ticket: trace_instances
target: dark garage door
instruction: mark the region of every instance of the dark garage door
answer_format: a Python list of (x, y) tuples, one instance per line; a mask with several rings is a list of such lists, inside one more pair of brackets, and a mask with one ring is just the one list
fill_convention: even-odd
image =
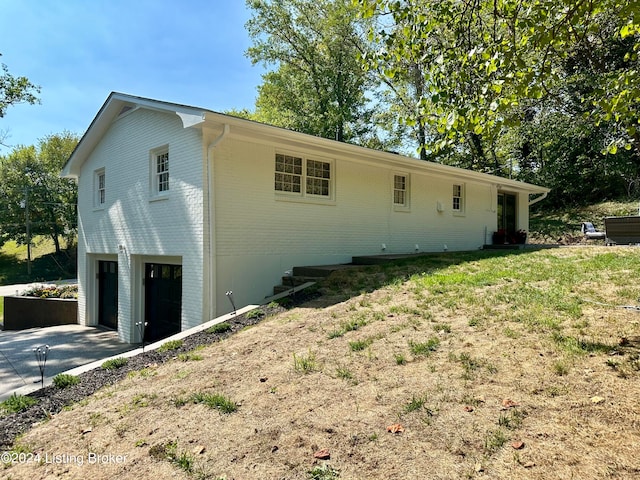
[(99, 302), (98, 323), (109, 328), (118, 329), (118, 318), (117, 314), (118, 304), (118, 274), (117, 276), (118, 264), (114, 261), (98, 261), (98, 278)]
[(145, 268), (145, 322), (147, 323), (145, 331), (145, 341), (151, 342), (167, 337), (180, 331), (181, 327), (182, 273), (182, 266), (176, 265), (146, 263)]

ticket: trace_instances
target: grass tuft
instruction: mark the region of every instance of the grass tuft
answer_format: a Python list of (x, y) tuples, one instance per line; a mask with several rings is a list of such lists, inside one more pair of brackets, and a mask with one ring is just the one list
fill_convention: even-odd
[(294, 352), (293, 355), (294, 367), (295, 371), (300, 372), (306, 374), (311, 373), (317, 370), (318, 366), (316, 360), (315, 354), (309, 350), (307, 355), (297, 355)]
[(222, 394), (200, 393), (193, 393), (190, 398), (191, 402), (197, 404), (203, 404), (212, 409), (216, 409), (223, 413), (228, 414), (235, 412), (238, 408), (237, 403)]
[(411, 353), (415, 356), (428, 356), (434, 351), (438, 348), (440, 342), (437, 337), (433, 337), (425, 342), (414, 342), (413, 340), (409, 340), (409, 345)]
[(182, 347), (183, 343), (184, 343), (183, 340), (170, 340), (160, 346), (157, 351), (160, 352), (164, 352), (176, 350)]
[(108, 360), (103, 363), (102, 362), (101, 368), (105, 370), (112, 370), (116, 369), (121, 368), (126, 365), (127, 365), (129, 359), (122, 357), (112, 359)]
[(328, 464), (315, 466), (312, 470), (307, 471), (308, 479), (311, 480), (333, 480), (339, 478), (339, 471), (334, 468)]
[(213, 325), (206, 330), (207, 333), (212, 334), (221, 334), (230, 331), (232, 327), (231, 326), (228, 322), (224, 322)]
[(0, 411), (8, 414), (21, 412), (26, 410), (39, 402), (34, 397), (20, 395), (13, 393), (9, 398), (1, 402), (0, 403)]
[(363, 351), (369, 346), (373, 343), (373, 339), (369, 338), (368, 338), (366, 339), (365, 339), (353, 341), (348, 342), (350, 347), (351, 351), (357, 352), (359, 351)]
[(53, 384), (58, 388), (63, 389), (73, 385), (77, 385), (80, 381), (79, 377), (73, 375), (67, 374), (57, 374), (53, 379)]

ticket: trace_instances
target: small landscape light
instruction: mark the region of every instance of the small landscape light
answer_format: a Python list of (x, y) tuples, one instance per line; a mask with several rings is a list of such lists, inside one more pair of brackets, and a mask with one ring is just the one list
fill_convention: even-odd
[(41, 376), (41, 387), (44, 387), (44, 375), (48, 353), (51, 348), (47, 345), (43, 345), (33, 349), (39, 369)]
[(148, 322), (136, 322), (135, 325), (137, 328), (140, 335), (140, 340), (143, 353), (145, 345), (144, 338), (146, 327), (148, 324)]
[(236, 309), (237, 311), (233, 298), (233, 291), (229, 290), (231, 291), (227, 291), (225, 295), (226, 295), (232, 305), (233, 309), (233, 315), (236, 315)]

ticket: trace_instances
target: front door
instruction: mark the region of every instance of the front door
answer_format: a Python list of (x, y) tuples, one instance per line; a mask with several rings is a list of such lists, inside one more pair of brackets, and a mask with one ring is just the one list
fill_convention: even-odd
[(504, 230), (507, 235), (514, 235), (516, 231), (517, 221), (516, 214), (517, 208), (516, 195), (504, 193), (498, 193), (498, 230)]
[(118, 273), (117, 275), (118, 265), (116, 261), (98, 261), (98, 295), (99, 299), (98, 324), (113, 329), (118, 329)]
[(145, 268), (145, 320), (146, 324), (144, 340), (150, 342), (158, 340), (180, 332), (181, 328), (182, 272), (182, 265), (177, 265), (146, 263)]

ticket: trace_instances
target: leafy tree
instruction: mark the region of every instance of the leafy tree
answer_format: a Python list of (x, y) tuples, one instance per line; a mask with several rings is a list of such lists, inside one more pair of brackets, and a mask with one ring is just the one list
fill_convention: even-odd
[[(387, 57), (387, 62), (365, 62), (363, 66), (374, 74), (380, 86), (380, 90), (377, 94), (377, 122), (397, 142), (409, 146), (414, 146), (413, 151), (418, 151), (421, 159), (426, 160), (428, 156), (429, 144), (434, 139), (434, 133), (427, 124), (423, 115), (418, 108), (427, 88), (423, 71), (423, 66), (417, 59), (419, 55), (408, 57)], [(376, 43), (382, 39), (373, 35), (369, 35), (370, 47), (361, 53), (361, 58), (371, 59), (374, 51), (384, 51), (395, 48), (391, 43), (398, 38), (403, 38), (401, 34), (385, 37), (385, 43)], [(376, 17), (372, 20), (371, 31), (392, 31), (401, 32), (411, 25), (395, 24), (382, 15)]]
[(373, 36), (381, 47), (375, 53), (365, 55), (366, 64), (382, 70), (389, 79), (403, 74), (403, 61), (422, 65), (425, 90), (417, 101), (414, 121), (423, 117), (441, 136), (434, 146), (440, 150), (455, 148), (459, 142), (470, 141), (479, 156), (479, 136), (485, 144), (495, 144), (503, 129), (518, 123), (519, 106), (553, 93), (567, 80), (562, 64), (576, 45), (597, 44), (609, 24), (613, 22), (615, 33), (620, 40), (630, 39), (624, 44), (623, 64), (598, 78), (598, 84), (582, 99), (590, 108), (589, 114), (597, 121), (615, 121), (621, 126), (617, 136), (609, 141), (609, 151), (616, 151), (615, 145), (629, 145), (632, 140), (638, 151), (638, 106), (640, 102), (640, 77), (638, 73), (639, 17), (637, 3), (609, 0), (357, 0), (365, 17), (381, 15), (391, 18), (398, 28), (386, 28), (375, 31)]
[(615, 155), (608, 155), (602, 152), (606, 147), (610, 126), (603, 123), (597, 125), (588, 118), (546, 108), (523, 120), (520, 126), (511, 130), (511, 137), (504, 138), (509, 145), (511, 154), (518, 164), (517, 179), (544, 185), (552, 189), (548, 201), (552, 206), (561, 208), (574, 205), (594, 203), (609, 199), (619, 198), (634, 193), (640, 171), (635, 163), (635, 152), (624, 150)]
[(357, 10), (349, 0), (248, 0), (247, 5), (254, 13), (246, 25), (254, 43), (246, 55), (255, 63), (261, 62), (276, 67), (263, 76), (264, 82), (260, 87), (254, 118), (259, 121), (341, 141), (364, 143), (375, 141), (376, 136), (371, 125), (371, 109), (366, 108), (368, 101), (365, 95), (370, 81), (360, 64), (357, 56), (366, 46), (357, 18)]
[(26, 240), (27, 205), (31, 235), (46, 235), (52, 237), (57, 253), (61, 252), (59, 239), (63, 234), (67, 239), (67, 245), (74, 236), (77, 228), (76, 204), (77, 200), (77, 187), (73, 181), (59, 176), (60, 171), (80, 139), (67, 131), (61, 134), (52, 135), (40, 140), (37, 146), (21, 146), (14, 148), (7, 156), (0, 156), (0, 197), (3, 207), (0, 211), (0, 245), (9, 240), (24, 244)]
[(4, 117), (6, 110), (9, 106), (21, 103), (25, 103), (33, 104), (38, 102), (37, 94), (40, 92), (40, 88), (32, 83), (25, 77), (21, 76), (15, 77), (9, 73), (8, 68), (5, 64), (1, 64), (0, 85), (0, 118)]
[[(638, 186), (640, 178), (640, 152), (632, 147), (631, 142), (624, 144), (625, 148), (617, 148), (626, 134), (622, 118), (595, 112), (589, 98), (593, 98), (600, 87), (612, 73), (616, 75), (627, 68), (626, 53), (633, 48), (633, 38), (619, 36), (616, 17), (609, 12), (602, 12), (599, 17), (600, 30), (598, 36), (587, 36), (576, 42), (563, 60), (559, 67), (564, 79), (549, 95), (520, 109), (520, 125), (512, 129), (506, 143), (513, 142), (511, 152), (518, 165), (517, 178), (536, 183), (541, 183), (553, 189), (549, 199), (557, 207), (578, 203), (586, 203), (624, 196), (635, 197), (640, 190)], [(616, 156), (606, 154), (617, 150)]]

